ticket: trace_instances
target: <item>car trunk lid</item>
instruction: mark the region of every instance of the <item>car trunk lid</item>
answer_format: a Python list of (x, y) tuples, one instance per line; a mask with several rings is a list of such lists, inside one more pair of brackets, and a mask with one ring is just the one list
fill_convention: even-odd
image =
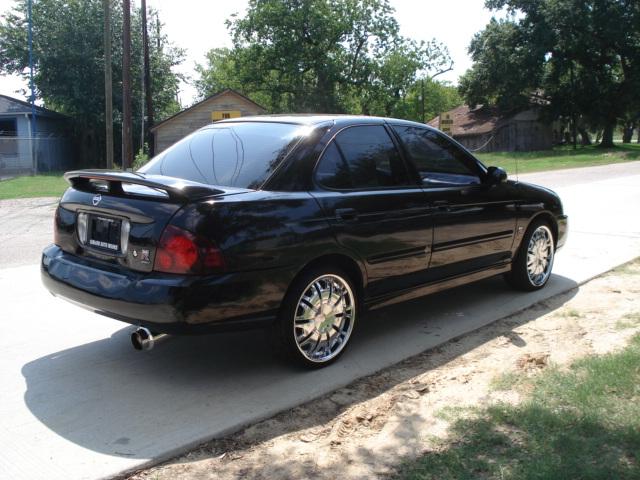
[(250, 190), (209, 185), (167, 176), (100, 170), (80, 170), (66, 173), (64, 177), (72, 187), (65, 192), (56, 215), (56, 243), (68, 253), (102, 262), (105, 266), (124, 267), (148, 273), (153, 267), (157, 245), (165, 228), (177, 211), (187, 204), (202, 199), (238, 194)]

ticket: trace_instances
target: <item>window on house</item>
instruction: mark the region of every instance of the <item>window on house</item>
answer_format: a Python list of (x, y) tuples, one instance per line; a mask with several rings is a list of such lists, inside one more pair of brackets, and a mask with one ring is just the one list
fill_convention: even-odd
[(9, 137), (17, 137), (17, 123), (15, 119), (0, 119), (0, 136)]

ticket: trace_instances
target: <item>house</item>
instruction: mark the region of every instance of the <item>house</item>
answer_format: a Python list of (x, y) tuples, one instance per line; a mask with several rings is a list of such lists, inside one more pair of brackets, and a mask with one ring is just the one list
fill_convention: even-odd
[[(533, 108), (516, 113), (507, 114), (494, 108), (480, 107), (473, 109), (466, 105), (464, 105), (443, 113), (442, 117), (446, 117), (451, 124), (441, 126), (450, 128), (448, 134), (471, 151), (491, 152), (496, 151), (531, 151), (551, 149), (554, 143), (554, 137), (552, 126), (540, 120), (539, 109)], [(440, 117), (436, 117), (427, 123), (436, 128), (440, 128)]]
[(218, 120), (266, 113), (266, 109), (235, 90), (228, 89), (211, 96), (176, 114), (150, 128), (154, 138), (154, 153), (157, 154), (164, 150), (174, 143), (196, 130), (206, 125)]
[(69, 140), (66, 135), (69, 117), (39, 106), (35, 106), (35, 136), (33, 131), (32, 114), (32, 107), (28, 102), (0, 94), (0, 176), (7, 176), (44, 171), (60, 171), (68, 169), (72, 164), (72, 158)]

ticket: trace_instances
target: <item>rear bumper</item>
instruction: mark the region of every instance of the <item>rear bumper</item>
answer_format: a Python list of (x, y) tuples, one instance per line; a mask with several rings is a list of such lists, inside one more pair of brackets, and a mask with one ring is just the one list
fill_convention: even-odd
[(566, 242), (568, 235), (568, 215), (560, 215), (557, 217), (558, 237), (556, 246), (556, 250), (562, 247)]
[[(205, 277), (142, 273), (103, 267), (64, 252), (56, 245), (51, 245), (43, 251), (41, 263), (41, 276), (43, 284), (52, 294), (92, 311), (127, 323), (144, 326), (155, 332), (176, 334), (201, 333), (267, 327), (274, 319), (282, 299), (277, 290), (278, 279), (285, 276), (272, 271), (266, 273), (244, 272)], [(266, 294), (260, 287), (261, 277), (270, 278), (273, 283)]]

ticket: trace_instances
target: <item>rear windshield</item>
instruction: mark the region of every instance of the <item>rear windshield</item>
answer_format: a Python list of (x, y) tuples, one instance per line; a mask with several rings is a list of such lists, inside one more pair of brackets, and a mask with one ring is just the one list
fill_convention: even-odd
[(138, 171), (142, 173), (164, 175), (214, 185), (254, 189), (259, 188), (295, 145), (307, 129), (300, 125), (277, 123), (246, 122), (248, 123), (223, 123), (199, 130), (181, 140), (152, 159)]

